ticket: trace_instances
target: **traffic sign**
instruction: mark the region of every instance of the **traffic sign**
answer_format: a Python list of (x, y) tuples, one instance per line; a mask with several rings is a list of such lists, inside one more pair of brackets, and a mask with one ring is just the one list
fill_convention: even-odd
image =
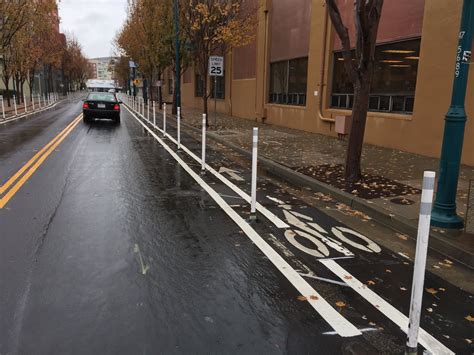
[(209, 59), (209, 75), (212, 76), (224, 76), (224, 58), (221, 56), (211, 56)]

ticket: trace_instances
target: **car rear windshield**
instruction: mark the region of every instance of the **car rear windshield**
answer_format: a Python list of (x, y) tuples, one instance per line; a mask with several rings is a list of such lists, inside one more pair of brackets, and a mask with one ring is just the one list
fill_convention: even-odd
[(115, 102), (116, 100), (115, 95), (114, 95), (110, 93), (90, 93), (87, 98), (87, 100), (94, 101), (100, 101)]

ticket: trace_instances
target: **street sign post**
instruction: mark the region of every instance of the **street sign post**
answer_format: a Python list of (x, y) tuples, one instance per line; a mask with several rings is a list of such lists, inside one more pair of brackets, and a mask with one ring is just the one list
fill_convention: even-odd
[(209, 61), (209, 75), (214, 77), (214, 92), (215, 114), (215, 124), (216, 126), (217, 116), (217, 77), (223, 77), (224, 75), (224, 57), (220, 56), (210, 56)]
[(457, 50), (455, 72), (451, 105), (445, 118), (445, 126), (441, 156), (440, 163), (438, 186), (431, 222), (436, 226), (446, 228), (454, 228), (458, 229), (463, 227), (463, 218), (458, 215), (456, 209), (456, 197), (465, 129), (467, 118), (465, 107), (465, 101), (470, 63), (472, 43), (474, 28), (474, 0), (464, 0), (460, 31), (459, 34), (459, 43)]

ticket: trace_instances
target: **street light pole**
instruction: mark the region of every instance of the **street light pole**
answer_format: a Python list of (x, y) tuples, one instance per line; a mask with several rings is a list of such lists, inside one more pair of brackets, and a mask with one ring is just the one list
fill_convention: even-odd
[(174, 0), (174, 13), (175, 35), (175, 52), (176, 60), (175, 58), (176, 64), (175, 62), (176, 70), (175, 80), (176, 102), (176, 107), (181, 107), (181, 103), (180, 80), (181, 65), (180, 60), (180, 50), (181, 42), (180, 44), (179, 25), (179, 13), (178, 0)]
[(445, 118), (445, 126), (439, 173), (438, 187), (431, 220), (433, 225), (446, 228), (463, 228), (463, 219), (456, 212), (456, 196), (462, 150), (465, 128), (467, 117), (465, 109), (465, 101), (472, 46), (474, 23), (474, 0), (464, 0), (457, 53), (452, 99), (451, 105)]

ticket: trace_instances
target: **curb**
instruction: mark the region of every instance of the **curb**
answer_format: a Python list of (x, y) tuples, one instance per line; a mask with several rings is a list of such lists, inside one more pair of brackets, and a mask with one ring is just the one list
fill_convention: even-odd
[[(364, 213), (368, 215), (380, 223), (386, 226), (405, 234), (415, 241), (418, 229), (417, 223), (400, 216), (395, 216), (382, 208), (373, 206), (365, 200), (293, 170), (273, 160), (263, 156), (259, 156), (258, 160), (261, 164), (259, 167), (271, 174), (299, 187), (308, 187), (314, 191), (332, 195), (336, 200)], [(448, 257), (462, 264), (470, 269), (474, 269), (474, 255), (457, 246), (450, 242), (447, 236), (432, 230), (430, 232), (430, 242), (429, 249), (443, 256)], [(250, 158), (252, 157), (252, 153), (215, 135), (214, 133), (208, 132), (206, 136)], [(182, 122), (183, 126), (195, 132), (200, 134), (201, 130)]]

